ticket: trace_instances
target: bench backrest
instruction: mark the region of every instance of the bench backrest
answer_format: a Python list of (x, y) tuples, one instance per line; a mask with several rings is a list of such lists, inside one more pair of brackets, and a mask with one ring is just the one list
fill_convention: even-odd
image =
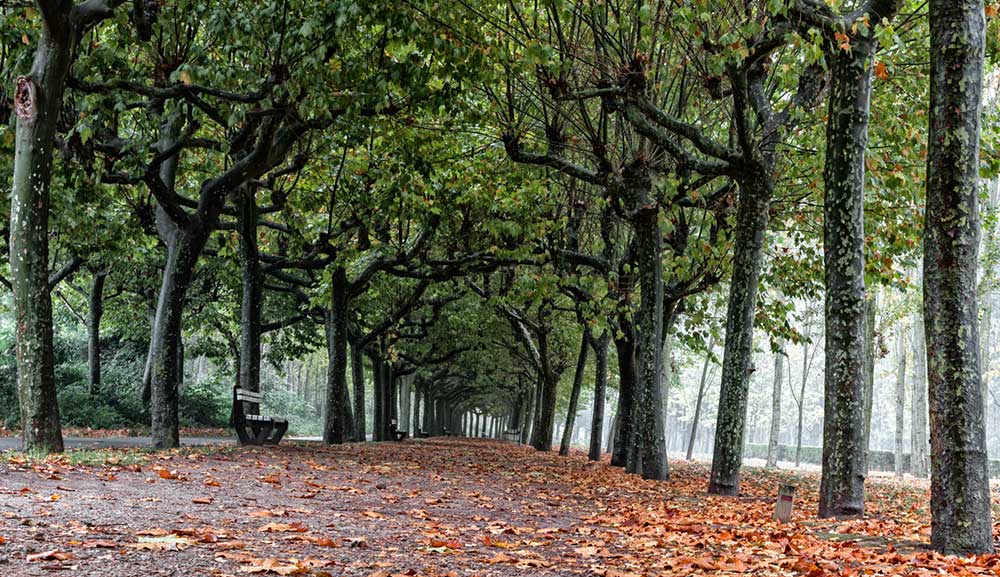
[(244, 414), (258, 415), (262, 397), (262, 393), (236, 387), (234, 391), (235, 401), (244, 403)]

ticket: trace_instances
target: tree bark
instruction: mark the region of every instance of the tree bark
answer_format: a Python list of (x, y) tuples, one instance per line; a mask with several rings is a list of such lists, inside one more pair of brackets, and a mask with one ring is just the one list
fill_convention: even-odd
[(616, 415), (616, 421), (613, 425), (613, 436), (611, 466), (626, 467), (628, 451), (628, 440), (632, 435), (632, 412), (636, 391), (636, 346), (635, 333), (630, 322), (622, 318), (620, 322), (620, 336), (616, 336), (614, 340), (617, 354), (619, 371), (619, 394)]
[(756, 295), (772, 191), (767, 176), (760, 175), (755, 178), (747, 178), (740, 188), (736, 224), (734, 255), (727, 314), (725, 348), (723, 362), (718, 413), (711, 474), (708, 490), (712, 494), (738, 495), (746, 422), (747, 402), (752, 360), (752, 342)]
[(777, 468), (781, 419), (781, 396), (783, 384), (784, 369), (783, 365), (784, 355), (784, 342), (779, 342), (779, 350), (775, 353), (774, 364), (774, 371), (772, 395), (772, 405), (770, 431), (766, 462), (766, 468)]
[(876, 357), (876, 333), (878, 302), (877, 288), (867, 295), (865, 302), (864, 355), (864, 433), (863, 444), (865, 455), (865, 469), (867, 473), (868, 457), (869, 451), (874, 392), (874, 369)]
[(905, 329), (901, 321), (897, 331), (896, 361), (897, 359), (895, 419), (894, 446), (894, 473), (896, 477), (902, 477), (904, 472), (903, 436), (905, 424), (905, 401), (906, 347)]
[(260, 267), (257, 228), (258, 212), (254, 190), (249, 186), (242, 186), (234, 192), (238, 213), (239, 255), (241, 270), (242, 296), (241, 300), (239, 374), (239, 388), (254, 391), (260, 391), (261, 337), (262, 331), (261, 322), (263, 299), (263, 281)]
[(366, 441), (366, 425), (365, 392), (364, 359), (365, 353), (364, 348), (360, 346), (358, 340), (353, 340), (351, 344), (352, 379), (354, 396), (353, 400), (354, 404), (354, 417), (353, 421), (354, 427), (353, 440), (357, 442), (362, 442)]
[(931, 69), (923, 286), (930, 410), (931, 466), (931, 545), (940, 552), (961, 554), (994, 552), (978, 339), (976, 281), (979, 244), (979, 144), (985, 39), (985, 15), (982, 1), (932, 1), (929, 8)]
[(693, 457), (693, 453), (700, 417), (707, 380), (708, 372), (711, 362), (712, 352), (715, 346), (715, 338), (713, 337), (710, 341), (703, 367), (701, 374), (695, 409), (692, 420), (691, 429), (686, 454), (686, 460), (691, 461)]
[(342, 267), (336, 267), (332, 273), (330, 306), (326, 316), (326, 330), (329, 367), (325, 406), (325, 415), (323, 441), (329, 444), (341, 444), (346, 440), (350, 431), (346, 417), (349, 400), (347, 396), (347, 372), (348, 306), (346, 270)]
[(640, 474), (646, 479), (665, 480), (669, 475), (665, 438), (663, 396), (661, 377), (663, 329), (662, 233), (659, 226), (659, 210), (655, 208), (643, 208), (633, 218), (638, 248), (638, 265), (641, 291), (638, 318), (639, 347), (637, 362), (637, 402), (633, 406), (634, 423), (633, 438), (630, 442), (641, 455), (641, 459), (628, 461), (627, 471)]
[(927, 421), (928, 417), (926, 350), (926, 343), (924, 337), (924, 324), (922, 314), (914, 313), (912, 317), (913, 334), (911, 340), (913, 362), (912, 366), (911, 421), (911, 474), (920, 478), (926, 478), (929, 470)]
[(93, 276), (89, 298), (89, 312), (87, 321), (88, 339), (88, 365), (90, 394), (96, 394), (101, 384), (101, 353), (100, 328), (103, 315), (104, 296), (103, 295), (107, 277), (109, 273), (105, 271), (96, 271)]
[(32, 67), (28, 75), (17, 79), (14, 97), (16, 124), (14, 166), (11, 197), (9, 251), (16, 333), (17, 384), (24, 450), (39, 453), (61, 452), (63, 444), (53, 365), (53, 328), (49, 273), (49, 214), (53, 148), (59, 114), (61, 109), (66, 79), (72, 62), (77, 35), (70, 13), (71, 3), (60, 3), (55, 14), (44, 14), (42, 28)]
[(864, 224), (863, 216), (864, 200), (865, 157), (870, 113), (871, 65), (875, 44), (874, 34), (853, 36), (850, 50), (842, 50), (836, 43), (827, 51), (831, 69), (831, 83), (828, 104), (827, 151), (824, 169), (824, 242), (826, 345), (823, 464), (820, 492), (819, 517), (860, 515), (864, 513), (865, 443), (865, 339)]
[(560, 444), (559, 455), (564, 456), (568, 456), (577, 411), (580, 393), (582, 387), (587, 360), (590, 337), (590, 329), (584, 326), (583, 331), (573, 384), (571, 391), (565, 424)]
[(560, 374), (551, 364), (548, 343), (549, 335), (544, 329), (537, 332), (537, 337), (539, 357), (541, 362), (541, 369), (539, 377), (539, 392), (538, 405), (536, 411), (536, 427), (532, 435), (531, 445), (538, 451), (551, 451), (554, 432), (555, 411)]
[(600, 461), (602, 453), (603, 428), (607, 382), (609, 333), (606, 329), (599, 337), (591, 341), (595, 356), (595, 375), (594, 402), (592, 414), (591, 431), (588, 458), (592, 461)]

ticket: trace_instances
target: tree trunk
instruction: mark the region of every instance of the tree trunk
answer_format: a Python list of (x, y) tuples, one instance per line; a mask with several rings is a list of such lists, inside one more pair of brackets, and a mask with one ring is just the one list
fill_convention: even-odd
[(341, 444), (347, 439), (349, 431), (345, 416), (348, 410), (347, 379), (348, 299), (346, 289), (347, 281), (346, 272), (343, 267), (336, 267), (332, 273), (330, 306), (326, 315), (326, 332), (329, 367), (325, 406), (325, 416), (323, 442), (330, 444)]
[[(164, 237), (168, 253), (160, 290), (151, 346), (151, 391), (152, 441), (155, 448), (174, 448), (179, 446), (178, 426), (179, 422), (178, 401), (180, 384), (182, 380), (182, 346), (181, 342), (183, 310), (186, 296), (197, 260), (208, 239), (208, 232), (196, 225), (189, 228), (174, 227), (173, 231)], [(167, 218), (165, 214), (157, 217)]]
[[(797, 429), (796, 440), (795, 463), (796, 468), (800, 467), (801, 459), (801, 455), (803, 428), (804, 404), (805, 401), (804, 396), (808, 379), (811, 362), (809, 351), (809, 329), (807, 328), (806, 338), (803, 342), (803, 364), (798, 402)], [(815, 355), (815, 348), (813, 355)]]
[(638, 265), (641, 291), (638, 318), (638, 332), (640, 341), (637, 360), (636, 402), (633, 406), (634, 423), (633, 438), (629, 441), (642, 457), (627, 462), (627, 471), (640, 474), (646, 479), (665, 480), (669, 475), (665, 439), (663, 393), (661, 380), (663, 327), (662, 233), (659, 226), (659, 210), (655, 208), (644, 208), (633, 219), (638, 248)]
[(595, 355), (595, 380), (590, 442), (588, 457), (590, 461), (600, 461), (602, 453), (603, 426), (605, 407), (605, 401), (607, 382), (609, 333), (606, 329), (597, 339), (591, 341)]
[(239, 252), (242, 281), (241, 319), (240, 326), (239, 384), (241, 388), (253, 391), (260, 391), (261, 336), (261, 312), (263, 301), (263, 282), (260, 268), (257, 229), (258, 214), (254, 190), (249, 186), (242, 186), (235, 193), (238, 209)]
[(708, 491), (713, 494), (738, 495), (746, 421), (748, 391), (751, 372), (753, 328), (758, 281), (771, 196), (771, 187), (767, 176), (761, 175), (755, 178), (749, 178), (740, 186), (735, 238), (735, 246), (727, 314), (725, 347), (720, 388), (720, 395), (711, 474)]
[(712, 353), (715, 346), (715, 337), (711, 338), (701, 374), (695, 409), (693, 416), (688, 444), (686, 454), (686, 460), (691, 461), (693, 457), (693, 453), (703, 401), (707, 380), (708, 372), (711, 362)]
[(874, 34), (853, 36), (851, 51), (842, 50), (836, 45), (830, 50), (831, 82), (828, 105), (827, 152), (824, 170), (824, 243), (826, 344), (823, 463), (820, 492), (819, 517), (860, 515), (864, 513), (865, 444), (865, 407), (870, 397), (865, 395), (865, 340), (864, 223), (863, 219), (865, 160), (870, 112), (871, 64), (875, 43)]
[(867, 474), (874, 392), (874, 371), (876, 352), (876, 332), (878, 301), (877, 287), (865, 299), (864, 351), (864, 432), (863, 444), (865, 455), (864, 464)]
[(541, 364), (539, 383), (540, 387), (537, 410), (536, 427), (532, 435), (532, 446), (538, 451), (551, 451), (554, 431), (555, 412), (560, 374), (552, 367), (548, 347), (548, 333), (543, 330), (537, 333), (538, 348)]
[(905, 329), (901, 321), (898, 327), (896, 352), (897, 360), (896, 390), (894, 446), (894, 472), (896, 477), (902, 477), (904, 472), (903, 434), (905, 423), (905, 401), (906, 345)]
[(636, 389), (636, 339), (633, 327), (622, 315), (619, 326), (621, 336), (616, 336), (614, 340), (617, 354), (619, 371), (619, 393), (616, 416), (612, 434), (614, 441), (610, 450), (612, 454), (611, 465), (623, 467), (627, 464), (628, 446), (627, 439), (632, 437), (632, 408), (635, 401)]
[(932, 547), (946, 554), (993, 553), (992, 526), (978, 339), (976, 282), (979, 244), (979, 144), (985, 37), (983, 2), (947, 2), (932, 0), (929, 8), (930, 29), (931, 79), (924, 248), (924, 311), (930, 408)]
[(357, 442), (362, 442), (366, 441), (366, 425), (365, 392), (364, 360), (365, 352), (357, 341), (352, 341), (351, 346), (352, 380), (353, 384), (354, 400), (354, 420), (353, 418), (354, 429), (353, 440)]
[(49, 213), (53, 147), (66, 79), (72, 62), (77, 32), (69, 16), (68, 5), (62, 2), (57, 10), (61, 13), (43, 18), (43, 25), (33, 64), (28, 76), (18, 78), (14, 97), (16, 128), (14, 166), (11, 196), (9, 252), (16, 332), (17, 383), (24, 451), (45, 453), (63, 451), (63, 444), (53, 365), (53, 327), (49, 275)]
[(911, 419), (911, 459), (910, 464), (911, 474), (920, 478), (927, 478), (929, 466), (928, 457), (928, 445), (927, 420), (928, 416), (927, 393), (926, 343), (924, 337), (924, 324), (922, 314), (914, 313), (912, 317), (912, 323), (913, 331), (911, 341), (913, 363), (912, 368)]
[(99, 271), (94, 273), (89, 298), (89, 313), (87, 321), (88, 339), (88, 361), (90, 394), (96, 394), (101, 384), (101, 354), (100, 327), (103, 315), (104, 299), (103, 295), (108, 271)]
[(774, 364), (774, 372), (772, 396), (772, 406), (770, 430), (766, 464), (766, 468), (777, 468), (781, 422), (781, 396), (783, 384), (784, 368), (783, 369), (784, 351), (784, 343), (779, 341), (779, 350), (775, 353)]
[(562, 457), (568, 455), (577, 411), (580, 393), (582, 387), (586, 366), (590, 337), (590, 333), (589, 328), (584, 327), (573, 384), (571, 391), (565, 424), (560, 445), (559, 453)]

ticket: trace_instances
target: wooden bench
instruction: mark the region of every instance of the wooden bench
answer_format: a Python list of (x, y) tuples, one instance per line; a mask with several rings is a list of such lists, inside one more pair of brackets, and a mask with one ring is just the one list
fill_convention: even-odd
[(397, 425), (396, 421), (391, 421), (389, 427), (391, 437), (393, 441), (399, 442), (405, 439), (408, 435), (408, 431), (401, 431), (397, 429)]
[(430, 437), (430, 433), (422, 430), (418, 428), (415, 433), (414, 438), (428, 438)]
[(232, 424), (236, 432), (240, 445), (277, 445), (288, 429), (288, 423), (286, 419), (262, 416), (259, 414), (262, 397), (261, 393), (240, 388), (234, 386), (233, 393), (233, 420)]
[(521, 437), (521, 430), (508, 429), (503, 432), (502, 436), (505, 441), (515, 442), (519, 442)]

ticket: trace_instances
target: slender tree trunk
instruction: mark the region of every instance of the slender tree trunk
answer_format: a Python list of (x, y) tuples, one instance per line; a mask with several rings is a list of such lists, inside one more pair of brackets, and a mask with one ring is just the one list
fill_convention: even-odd
[(346, 415), (348, 410), (347, 386), (348, 306), (346, 270), (342, 267), (336, 267), (332, 273), (330, 306), (326, 316), (326, 332), (329, 367), (325, 406), (325, 417), (323, 439), (327, 444), (341, 444), (347, 439), (349, 431)]
[(781, 401), (784, 371), (783, 365), (784, 357), (784, 343), (779, 341), (779, 350), (775, 353), (774, 364), (774, 372), (772, 396), (772, 405), (770, 431), (766, 463), (766, 468), (777, 468), (778, 455), (779, 451), (779, 441), (781, 425)]
[(45, 453), (63, 451), (63, 444), (53, 365), (53, 324), (49, 281), (49, 213), (53, 147), (66, 79), (72, 62), (77, 32), (70, 16), (69, 3), (59, 3), (58, 14), (43, 16), (43, 24), (32, 67), (28, 75), (17, 79), (14, 98), (16, 127), (13, 181), (11, 196), (9, 252), (16, 332), (17, 382), (24, 451)]
[(905, 401), (906, 347), (905, 328), (901, 322), (897, 330), (897, 345), (896, 350), (897, 362), (895, 420), (894, 447), (894, 472), (896, 477), (902, 477), (904, 472), (903, 436), (905, 423)]
[(979, 242), (979, 145), (985, 38), (985, 20), (983, 2), (932, 0), (930, 6), (931, 98), (930, 102), (924, 248), (924, 311), (930, 408), (931, 468), (931, 545), (940, 552), (961, 554), (994, 552), (978, 339), (976, 282)]
[(592, 340), (595, 356), (595, 376), (594, 401), (592, 417), (590, 443), (588, 457), (592, 461), (597, 461), (601, 459), (602, 452), (603, 428), (608, 367), (608, 348), (610, 336), (606, 329), (596, 340)]
[(415, 375), (411, 374), (399, 378), (399, 408), (400, 412), (399, 417), (399, 430), (404, 431), (411, 431), (410, 423), (411, 405), (411, 393), (412, 385)]
[(713, 494), (738, 495), (746, 421), (748, 392), (751, 372), (753, 328), (758, 281), (771, 196), (771, 187), (767, 176), (761, 175), (755, 178), (748, 178), (740, 187), (736, 229), (735, 248), (727, 313), (726, 334), (711, 476), (708, 491)]
[(867, 297), (865, 301), (864, 350), (864, 432), (863, 444), (865, 455), (864, 461), (865, 471), (867, 472), (870, 443), (871, 424), (873, 408), (874, 388), (874, 371), (876, 352), (878, 293), (875, 289)]
[(104, 298), (103, 294), (108, 274), (107, 270), (94, 272), (89, 298), (89, 313), (87, 321), (88, 337), (88, 360), (90, 393), (95, 395), (101, 384), (101, 353), (100, 328), (103, 315)]
[(590, 332), (588, 328), (584, 327), (573, 384), (570, 396), (566, 419), (560, 446), (559, 454), (563, 456), (568, 455), (577, 411), (580, 393), (582, 387), (586, 366), (590, 337)]
[(828, 105), (827, 152), (824, 170), (824, 239), (826, 344), (823, 463), (820, 492), (819, 517), (860, 515), (864, 513), (865, 444), (865, 341), (864, 222), (863, 218), (864, 198), (865, 158), (870, 113), (871, 63), (875, 45), (874, 34), (853, 36), (851, 50), (842, 50), (835, 44), (830, 51), (831, 81)]
[[(803, 341), (803, 364), (798, 401), (797, 429), (796, 440), (795, 463), (796, 468), (800, 467), (801, 459), (801, 455), (803, 428), (804, 405), (805, 401), (804, 396), (808, 379), (811, 361), (809, 351), (809, 340), (808, 338)], [(807, 331), (807, 338), (809, 334)]]
[(384, 378), (385, 374), (383, 369), (381, 356), (372, 349), (369, 355), (372, 364), (373, 384), (373, 403), (372, 407), (373, 419), (373, 428), (372, 437), (374, 441), (380, 441), (384, 440), (382, 435), (383, 427), (383, 415), (384, 417), (383, 403), (384, 395), (382, 391), (384, 384)]
[(920, 478), (926, 478), (929, 470), (927, 420), (928, 416), (927, 393), (926, 345), (924, 337), (924, 324), (922, 314), (914, 313), (912, 320), (913, 331), (911, 341), (913, 362), (912, 367), (911, 420), (911, 474)]
[(364, 361), (365, 351), (356, 340), (351, 343), (351, 351), (352, 375), (354, 398), (354, 421), (353, 419), (354, 429), (353, 440), (357, 442), (362, 442), (366, 441), (365, 385), (364, 366)]
[(549, 352), (548, 342), (549, 334), (543, 330), (538, 332), (537, 339), (541, 365), (541, 369), (539, 381), (539, 393), (536, 423), (536, 428), (532, 436), (532, 446), (538, 451), (550, 451), (552, 447), (555, 421), (555, 412), (560, 374), (552, 367)]
[(711, 362), (712, 352), (715, 346), (714, 336), (710, 341), (703, 367), (701, 374), (695, 409), (693, 416), (686, 454), (686, 460), (691, 461), (693, 457), (693, 453), (706, 386), (708, 373)]
[(239, 251), (242, 279), (241, 321), (240, 326), (239, 384), (241, 388), (253, 391), (260, 391), (261, 336), (261, 312), (263, 301), (263, 281), (260, 268), (257, 229), (258, 213), (254, 190), (249, 186), (242, 186), (235, 193), (239, 214), (238, 222), (239, 242)]
[(636, 389), (636, 342), (634, 330), (629, 322), (623, 318), (620, 321), (620, 334), (614, 340), (617, 353), (619, 372), (619, 394), (613, 433), (614, 442), (610, 450), (612, 451), (611, 465), (623, 467), (627, 464), (628, 446), (627, 439), (632, 437), (632, 408), (635, 401)]
[(413, 418), (412, 422), (413, 426), (413, 436), (416, 437), (418, 432), (422, 429), (421, 422), (421, 396), (425, 385), (419, 377), (414, 383), (413, 412)]

